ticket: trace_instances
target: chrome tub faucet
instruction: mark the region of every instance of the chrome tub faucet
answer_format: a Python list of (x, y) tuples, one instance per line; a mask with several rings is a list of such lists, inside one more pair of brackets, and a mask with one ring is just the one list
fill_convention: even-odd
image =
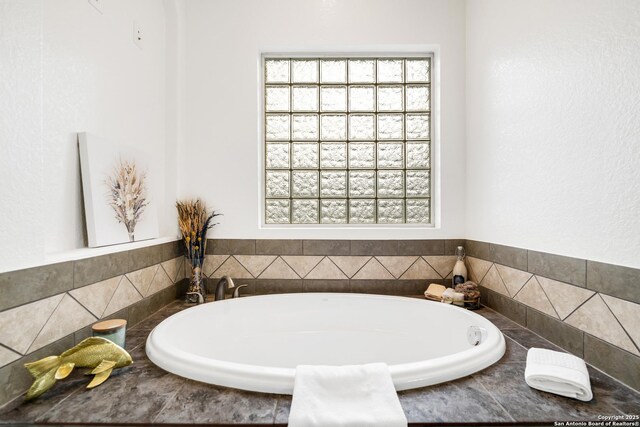
[(222, 277), (217, 284), (215, 291), (215, 295), (214, 300), (216, 301), (220, 300), (224, 300), (226, 291), (235, 287), (234, 283), (230, 276), (227, 275)]

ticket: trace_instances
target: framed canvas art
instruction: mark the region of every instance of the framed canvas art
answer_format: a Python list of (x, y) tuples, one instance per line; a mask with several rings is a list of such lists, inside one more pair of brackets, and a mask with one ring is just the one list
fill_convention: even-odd
[(151, 189), (154, 185), (154, 177), (150, 172), (150, 156), (137, 150), (109, 141), (92, 134), (83, 132), (78, 137), (80, 156), (82, 181), (89, 248), (144, 240), (158, 237), (159, 233), (157, 211), (157, 206), (154, 202)]

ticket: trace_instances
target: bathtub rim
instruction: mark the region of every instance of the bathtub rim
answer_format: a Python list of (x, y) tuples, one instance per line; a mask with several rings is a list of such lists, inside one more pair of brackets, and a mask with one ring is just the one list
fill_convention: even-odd
[[(423, 387), (457, 379), (472, 374), (488, 367), (501, 359), (507, 349), (503, 333), (489, 320), (473, 312), (451, 305), (411, 297), (355, 293), (310, 293), (287, 293), (251, 296), (246, 298), (275, 298), (311, 295), (318, 297), (343, 297), (356, 298), (361, 297), (400, 300), (410, 303), (426, 303), (437, 304), (445, 310), (451, 310), (478, 320), (477, 325), (485, 328), (487, 332), (480, 344), (460, 352), (432, 359), (388, 366), (397, 391)], [(296, 368), (282, 368), (247, 364), (214, 359), (190, 353), (178, 348), (164, 348), (158, 344), (157, 336), (162, 324), (175, 316), (182, 316), (190, 310), (197, 309), (206, 309), (208, 303), (184, 309), (164, 320), (153, 329), (146, 341), (146, 355), (154, 364), (171, 373), (200, 382), (255, 392), (292, 395)], [(228, 303), (235, 300), (224, 300)]]

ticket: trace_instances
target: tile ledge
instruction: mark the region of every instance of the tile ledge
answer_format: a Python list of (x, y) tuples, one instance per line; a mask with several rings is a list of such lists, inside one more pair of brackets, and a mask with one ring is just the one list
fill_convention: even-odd
[(161, 244), (173, 242), (179, 240), (179, 237), (168, 236), (129, 243), (125, 243), (94, 248), (81, 248), (65, 251), (47, 254), (45, 255), (44, 260), (34, 262), (32, 261), (14, 265), (7, 269), (3, 269), (0, 273), (8, 272), (44, 266), (64, 262), (85, 259), (105, 255), (133, 250), (141, 248), (155, 246)]

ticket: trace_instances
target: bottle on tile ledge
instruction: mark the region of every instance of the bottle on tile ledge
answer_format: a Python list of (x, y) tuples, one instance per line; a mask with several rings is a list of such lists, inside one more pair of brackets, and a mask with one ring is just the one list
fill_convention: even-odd
[(456, 262), (453, 269), (452, 287), (455, 288), (456, 285), (464, 283), (467, 281), (467, 269), (464, 261), (465, 255), (465, 251), (463, 246), (458, 246), (456, 250), (457, 261)]

